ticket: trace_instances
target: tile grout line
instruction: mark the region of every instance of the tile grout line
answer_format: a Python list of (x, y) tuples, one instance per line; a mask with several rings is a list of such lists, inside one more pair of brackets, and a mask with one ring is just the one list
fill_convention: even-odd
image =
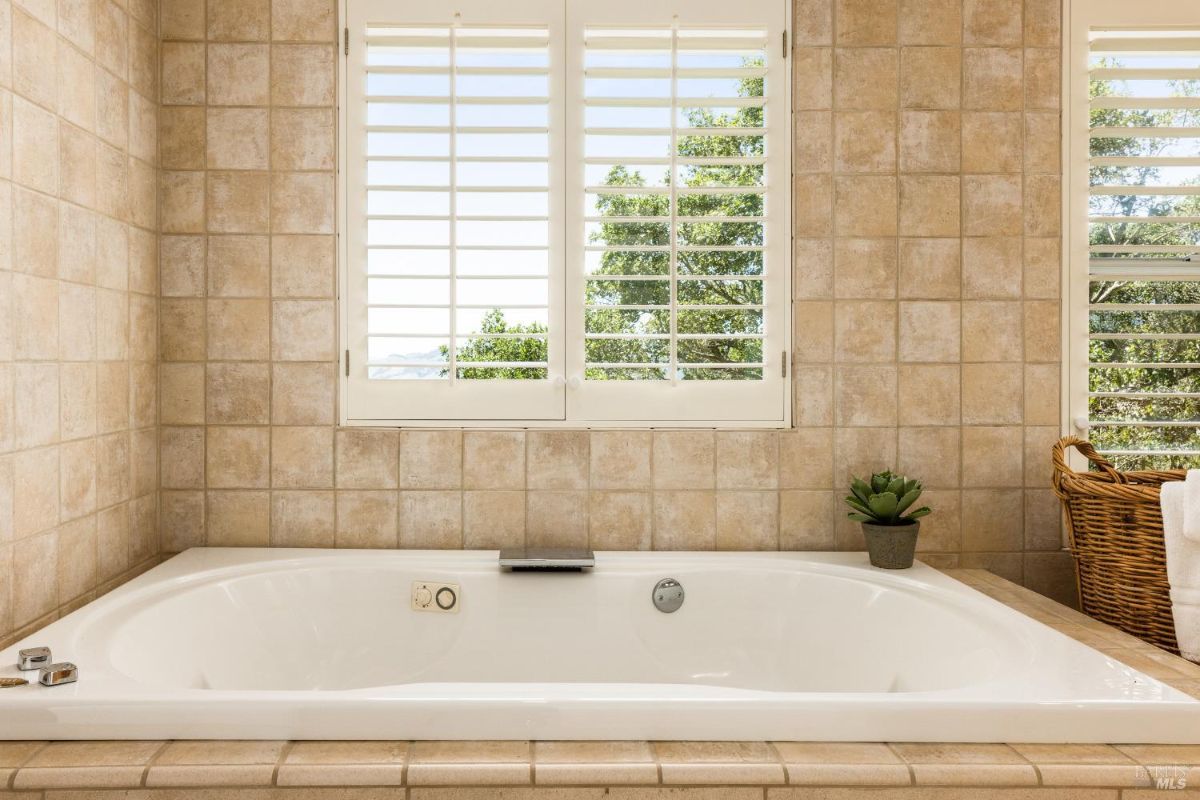
[[(1020, 283), (1021, 313), (1021, 360), (1019, 408), (1021, 417), (1021, 439), (1019, 455), (1022, 512), (1020, 516), (1020, 535), (1021, 555), (1020, 566), (1021, 584), (1025, 585), (1029, 533), (1026, 527), (1024, 508), (1027, 502), (1026, 454), (1028, 435), (1028, 420), (1026, 374), (1026, 366), (1029, 361), (1026, 318), (1028, 303), (1025, 297), (1024, 266), (1028, 233), (1026, 220), (1028, 187), (1025, 147), (1025, 128), (1028, 117), (1027, 55), (1025, 5), (1022, 1), (1017, 14), (1020, 25), (1021, 69), (1021, 105), (1020, 122), (1021, 144), (1021, 230), (1019, 244), (1019, 251), (1021, 262)], [(1040, 771), (1035, 768), (1040, 786), (1042, 777)]]
[[(841, 98), (837, 78), (838, 67), (842, 57), (836, 41), (837, 9), (832, 0), (823, 0), (829, 15), (830, 90), (829, 109), (829, 143), (827, 154), (829, 159), (828, 176), (829, 195), (826, 210), (828, 217), (828, 232), (826, 238), (830, 245), (831, 275), (829, 294), (830, 321), (828, 361), (820, 365), (826, 367), (829, 384), (825, 393), (829, 406), (827, 422), (831, 430), (831, 459), (834, 506), (831, 531), (832, 549), (841, 549), (838, 542), (837, 487), (839, 480), (844, 481), (845, 476), (836, 474), (841, 448), (838, 443), (837, 404), (838, 397), (836, 375), (836, 327), (838, 266), (837, 261), (838, 226), (836, 210), (837, 162), (836, 146), (837, 134), (836, 118)], [(817, 175), (826, 176), (823, 170)]]
[[(959, 203), (960, 229), (957, 249), (959, 270), (958, 295), (959, 348), (957, 425), (959, 429), (958, 442), (958, 459), (957, 492), (959, 500), (959, 522), (956, 540), (959, 564), (961, 564), (965, 540), (962, 522), (962, 512), (965, 492), (963, 467), (966, 462), (966, 443), (963, 434), (963, 373), (965, 346), (965, 321), (966, 317), (965, 272), (963, 266), (963, 258), (965, 254), (963, 230), (966, 218), (966, 193), (962, 178), (964, 171), (963, 157), (965, 142), (962, 120), (967, 112), (964, 107), (966, 94), (966, 70), (964, 62), (965, 49), (964, 36), (965, 21), (960, 15), (957, 49), (959, 69), (959, 98), (957, 106), (959, 121), (959, 168), (960, 180)], [(910, 765), (909, 770), (912, 783), (916, 784), (915, 772)], [(960, 4), (959, 10), (961, 16), (962, 9)]]
[(405, 787), (406, 797), (412, 792), (409, 786), (410, 770), (412, 763), (412, 757), (415, 746), (415, 742), (411, 740), (406, 743), (404, 757), (401, 769), (401, 784)]
[(210, 486), (209, 463), (208, 379), (210, 352), (209, 311), (209, 262), (211, 253), (209, 223), (210, 210), (208, 196), (210, 177), (208, 166), (208, 151), (210, 146), (208, 130), (209, 102), (209, 74), (208, 13), (207, 4), (203, 8), (204, 34), (201, 46), (203, 53), (202, 73), (203, 89), (203, 100), (199, 105), (202, 109), (205, 127), (203, 134), (204, 148), (200, 179), (203, 193), (201, 203), (203, 219), (197, 234), (203, 241), (203, 258), (201, 294), (198, 305), (203, 318), (203, 352), (196, 354), (201, 356), (200, 369), (202, 374), (201, 411), (202, 424), (200, 433), (202, 441), (202, 461), (200, 467), (200, 539), (206, 547), (209, 542), (209, 507)]
[[(274, 100), (271, 82), (274, 48), (268, 43), (267, 50), (268, 89), (266, 115), (267, 213), (266, 235), (267, 253), (266, 275), (267, 313), (267, 419), (271, 426), (267, 436), (267, 528), (266, 532), (267, 546), (271, 547), (274, 529), (275, 452), (275, 426), (272, 417), (276, 389), (274, 380), (275, 346), (274, 240), (275, 236), (273, 213), (275, 190), (273, 178), (275, 174), (274, 152), (275, 115)], [(268, 39), (272, 37), (274, 24), (274, 4), (270, 3), (266, 10), (266, 23)], [(283, 753), (273, 772), (273, 779), (277, 775)], [(334, 63), (335, 77), (339, 60), (335, 51)], [(206, 98), (206, 127), (209, 109)], [(336, 186), (335, 182), (335, 229), (336, 225)], [(335, 304), (335, 329), (340, 330), (337, 325)], [(335, 152), (338, 145), (335, 134)], [(338, 349), (335, 341), (334, 355)], [(205, 8), (206, 16), (208, 7), (206, 2)]]
[(909, 785), (913, 786), (917, 785), (915, 771), (912, 764), (895, 748), (893, 742), (885, 742), (884, 745), (900, 762), (907, 770), (909, 778)]
[(147, 762), (142, 772), (138, 786), (141, 787), (147, 787), (150, 770), (157, 762), (174, 740), (163, 740)]
[[(790, 771), (775, 741), (769, 741), (765, 743), (769, 749), (774, 755), (781, 768), (783, 776), (783, 785), (788, 785), (792, 784)], [(766, 791), (766, 787), (764, 787), (764, 794)]]
[(288, 740), (281, 749), (279, 757), (278, 757), (272, 773), (270, 785), (275, 787), (279, 787), (278, 779), (281, 768), (285, 764), (288, 757), (297, 744), (296, 740)]
[(7, 791), (16, 791), (15, 784), (18, 773), (34, 760), (35, 757), (49, 747), (50, 742), (44, 741), (27, 756), (20, 764), (13, 768), (12, 773), (7, 782), (5, 787)]
[(902, 98), (903, 76), (902, 47), (900, 41), (900, 13), (897, 13), (892, 36), (896, 59), (896, 108), (893, 114), (894, 131), (893, 138), (893, 170), (896, 184), (895, 225), (895, 242), (892, 250), (896, 258), (896, 272), (890, 277), (892, 289), (891, 300), (894, 316), (892, 332), (893, 338), (891, 361), (895, 382), (892, 398), (895, 410), (893, 439), (896, 456), (892, 468), (900, 472), (901, 453), (900, 448), (900, 418), (899, 413), (901, 408), (899, 371), (901, 362), (901, 329), (902, 307), (899, 288), (900, 243), (904, 232), (902, 228), (903, 183), (902, 156), (902, 130), (904, 115)]
[(163, 208), (162, 184), (164, 143), (161, 133), (163, 117), (163, 104), (162, 11), (161, 2), (156, 5), (156, 11), (154, 23), (156, 39), (154, 72), (156, 81), (155, 116), (155, 287), (154, 307), (155, 311), (154, 340), (154, 396), (155, 514), (157, 552), (162, 555), (165, 543), (162, 508), (163, 481), (162, 476), (162, 424), (161, 371), (162, 358), (161, 349), (163, 326), (162, 302), (163, 292), (163, 236), (162, 232)]

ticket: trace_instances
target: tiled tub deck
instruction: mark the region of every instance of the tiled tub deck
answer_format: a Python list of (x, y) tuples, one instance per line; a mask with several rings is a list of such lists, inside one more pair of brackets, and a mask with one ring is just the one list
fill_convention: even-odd
[[(352, 742), (127, 741), (121, 742), (0, 742), (0, 789), (15, 800), (339, 800), (349, 797), (342, 787), (363, 787), (353, 796), (376, 800), (600, 800), (767, 800), (838, 799), (863, 795), (882, 800), (977, 798), (981, 800), (1071, 800), (1163, 797), (1161, 789), (1175, 789), (1170, 797), (1200, 797), (1200, 746), (751, 742), (727, 743), (663, 742)], [(1200, 697), (1200, 667), (1165, 653), (1036, 594), (981, 570), (952, 570), (948, 573), (1001, 601), (1194, 696)]]

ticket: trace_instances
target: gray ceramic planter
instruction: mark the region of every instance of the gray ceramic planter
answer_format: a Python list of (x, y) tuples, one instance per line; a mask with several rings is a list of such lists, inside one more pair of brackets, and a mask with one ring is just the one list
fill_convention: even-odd
[(919, 520), (910, 524), (899, 526), (885, 526), (865, 522), (861, 523), (871, 564), (876, 567), (887, 569), (904, 569), (913, 566), (915, 548), (920, 526)]

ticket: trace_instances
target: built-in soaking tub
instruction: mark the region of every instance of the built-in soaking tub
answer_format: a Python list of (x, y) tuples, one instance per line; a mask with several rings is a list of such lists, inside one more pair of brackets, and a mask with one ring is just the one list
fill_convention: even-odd
[[(922, 565), (897, 573), (867, 567), (864, 554), (598, 553), (594, 571), (580, 573), (501, 572), (494, 552), (191, 549), (0, 653), (0, 676), (34, 676), (30, 686), (0, 690), (0, 739), (270, 738), (270, 739), (714, 739), (729, 740), (1200, 742), (1200, 703)], [(44, 645), (79, 667), (79, 682), (50, 688), (36, 685), (36, 673), (17, 673), (18, 648)], [(449, 613), (413, 610), (413, 583), (457, 584), (457, 606)], [(651, 600), (660, 578), (676, 578), (686, 591), (680, 610), (661, 613)]]

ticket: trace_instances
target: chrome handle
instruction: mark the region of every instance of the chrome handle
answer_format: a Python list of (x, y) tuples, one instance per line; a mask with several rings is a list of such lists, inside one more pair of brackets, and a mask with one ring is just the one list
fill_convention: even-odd
[(50, 648), (46, 647), (37, 647), (19, 650), (18, 670), (27, 671), (37, 670), (49, 665), (53, 662)]
[(39, 683), (44, 686), (50, 687), (78, 681), (78, 668), (74, 664), (67, 662), (58, 662), (42, 668), (39, 675)]

